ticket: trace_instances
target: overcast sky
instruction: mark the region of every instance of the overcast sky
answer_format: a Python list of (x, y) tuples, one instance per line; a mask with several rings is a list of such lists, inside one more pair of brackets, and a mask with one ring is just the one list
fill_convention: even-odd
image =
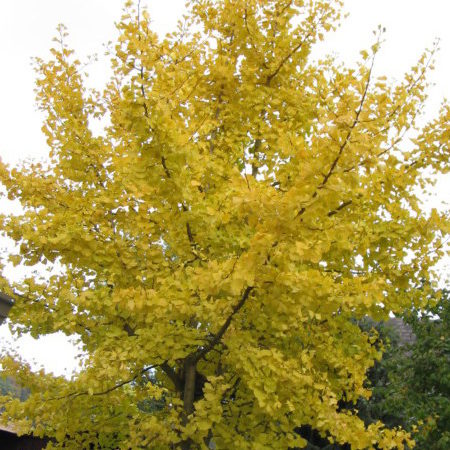
[[(76, 51), (78, 57), (83, 60), (90, 54), (96, 53), (100, 55), (104, 53), (104, 44), (115, 38), (114, 22), (121, 17), (122, 0), (0, 0), (0, 59), (2, 63), (0, 74), (0, 157), (5, 161), (15, 164), (26, 158), (44, 158), (47, 152), (45, 141), (41, 133), (41, 118), (34, 105), (34, 74), (30, 64), (31, 58), (35, 56), (46, 58), (58, 23), (65, 23), (70, 35), (68, 42)], [(349, 15), (338, 32), (329, 36), (320, 49), (320, 53), (334, 53), (343, 61), (350, 64), (356, 60), (361, 49), (369, 47), (373, 42), (372, 31), (380, 24), (386, 28), (385, 42), (376, 66), (377, 74), (384, 74), (395, 79), (400, 79), (403, 73), (415, 63), (425, 48), (430, 48), (436, 39), (440, 38), (440, 51), (437, 57), (436, 68), (431, 78), (435, 85), (430, 91), (429, 103), (426, 109), (426, 119), (436, 114), (443, 97), (450, 98), (450, 28), (448, 24), (450, 0), (345, 0), (345, 8)], [(13, 345), (28, 360), (35, 359), (37, 365), (44, 364), (47, 370), (60, 374), (73, 369), (77, 351), (62, 336), (51, 336), (38, 342), (29, 337), (13, 344), (7, 328), (3, 325), (0, 329), (0, 344)], [(161, 34), (171, 31), (184, 10), (184, 0), (141, 0), (141, 4), (148, 6), (154, 30)], [(103, 64), (99, 63), (87, 67), (92, 74), (92, 84), (100, 88), (107, 73)], [(436, 188), (436, 201), (450, 196), (449, 180), (441, 179)]]

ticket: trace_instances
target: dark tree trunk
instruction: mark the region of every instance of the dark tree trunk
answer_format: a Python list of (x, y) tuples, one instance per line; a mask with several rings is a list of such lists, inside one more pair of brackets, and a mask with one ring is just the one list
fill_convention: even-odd
[[(185, 360), (184, 375), (183, 403), (183, 413), (182, 422), (185, 426), (188, 422), (188, 416), (193, 413), (194, 409), (194, 405), (196, 386), (196, 362), (189, 359)], [(190, 450), (192, 447), (192, 439), (187, 439), (181, 442), (181, 450)]]

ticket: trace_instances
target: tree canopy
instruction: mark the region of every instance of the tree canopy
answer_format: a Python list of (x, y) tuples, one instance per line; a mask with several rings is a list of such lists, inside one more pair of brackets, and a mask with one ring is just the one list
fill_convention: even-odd
[(17, 244), (17, 253), (9, 256), (11, 263), (40, 267), (40, 273), (13, 285), (2, 277), (0, 287), (18, 300), (11, 313), (12, 328), (37, 336), (58, 331), (78, 336), (86, 356), (80, 371), (70, 379), (35, 373), (19, 359), (8, 355), (1, 360), (4, 371), (30, 390), (28, 400), (4, 399), (3, 421), (14, 423), (18, 430), (54, 438), (49, 448), (194, 449), (284, 449), (306, 445), (297, 429), (308, 425), (331, 441), (350, 444), (352, 449), (399, 448), (411, 441), (406, 432), (376, 422), (366, 425), (349, 405), (371, 395), (363, 380), (379, 355), (376, 331), (361, 331), (356, 321), (367, 316), (379, 321), (413, 306), (421, 308), (432, 290), (433, 266), (443, 253), (449, 218), (435, 210), (424, 216), (418, 194), (436, 175), (448, 171), (449, 105), (443, 105), (440, 116), (419, 130), (416, 123), (426, 96), (426, 74), (432, 63), (434, 49), (425, 52), (402, 80), (395, 84), (372, 72), (381, 43), (382, 30), (355, 67), (347, 67), (328, 57), (318, 60), (311, 57), (312, 47), (340, 22), (341, 1), (289, 0), (190, 0), (187, 14), (175, 32), (161, 39), (151, 30), (149, 14), (128, 3), (118, 27), (120, 35), (110, 55), (113, 74), (102, 93), (85, 87), (84, 68), (66, 44), (62, 27), (50, 60), (37, 60), (37, 103), (45, 115), (43, 128), (50, 150), (48, 163), (29, 162), (16, 169), (0, 163), (0, 178), (9, 199), (19, 200), (24, 212), (0, 216), (0, 230)]

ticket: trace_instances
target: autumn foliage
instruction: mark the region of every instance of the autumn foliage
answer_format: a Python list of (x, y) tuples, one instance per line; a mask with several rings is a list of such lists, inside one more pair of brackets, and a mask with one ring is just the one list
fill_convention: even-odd
[(43, 127), (50, 151), (48, 164), (31, 163), (15, 169), (0, 164), (0, 177), (9, 198), (21, 201), (22, 214), (1, 216), (0, 230), (17, 243), (17, 254), (9, 256), (13, 263), (40, 267), (40, 274), (12, 285), (3, 277), (0, 287), (18, 300), (11, 314), (12, 326), (37, 336), (61, 330), (68, 335), (78, 335), (86, 356), (81, 370), (70, 380), (32, 372), (27, 365), (9, 356), (2, 359), (3, 368), (32, 392), (26, 402), (4, 398), (3, 422), (14, 423), (19, 430), (53, 438), (50, 448), (165, 449), (285, 449), (307, 445), (298, 432), (306, 424), (336, 442), (350, 444), (352, 449), (402, 448), (408, 433), (375, 423), (367, 427), (349, 405), (371, 394), (364, 382), (367, 371), (380, 356), (375, 332), (361, 332), (356, 320), (368, 316), (378, 321), (422, 302), (428, 294), (416, 287), (431, 284), (433, 266), (443, 252), (442, 242), (448, 230), (448, 218), (434, 211), (424, 216), (417, 193), (437, 174), (448, 170), (449, 107), (443, 106), (440, 117), (418, 130), (415, 124), (426, 96), (426, 75), (434, 51), (427, 51), (396, 85), (372, 72), (380, 45), (379, 35), (354, 68), (345, 67), (330, 57), (317, 61), (310, 56), (313, 45), (338, 24), (342, 3), (338, 0), (191, 0), (188, 14), (174, 33), (161, 39), (151, 31), (148, 14), (128, 4), (118, 27), (121, 34), (110, 55), (113, 75), (102, 93), (85, 88), (83, 68), (66, 45), (63, 29), (49, 61), (37, 60), (37, 101), (46, 118)]

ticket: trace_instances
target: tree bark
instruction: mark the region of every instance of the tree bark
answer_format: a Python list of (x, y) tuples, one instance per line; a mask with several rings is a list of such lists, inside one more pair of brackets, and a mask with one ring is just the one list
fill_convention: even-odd
[[(186, 426), (188, 422), (188, 416), (193, 413), (194, 409), (195, 386), (196, 376), (196, 361), (190, 358), (185, 361), (184, 374), (184, 380), (183, 405), (184, 412), (183, 410), (182, 422), (183, 426)], [(191, 450), (193, 441), (189, 438), (181, 442), (181, 450)]]

